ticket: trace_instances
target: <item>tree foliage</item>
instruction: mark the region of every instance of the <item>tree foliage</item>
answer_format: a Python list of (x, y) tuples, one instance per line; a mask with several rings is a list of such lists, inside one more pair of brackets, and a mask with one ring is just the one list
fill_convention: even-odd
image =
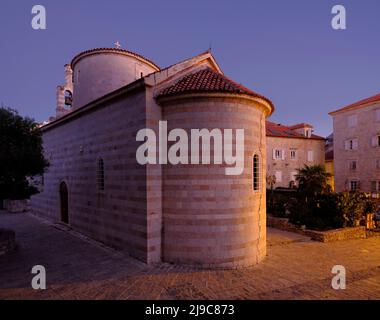
[(27, 198), (31, 195), (37, 192), (37, 189), (29, 183), (29, 178), (37, 175), (41, 175), (48, 166), (48, 162), (43, 155), (42, 139), (41, 132), (36, 122), (32, 119), (22, 117), (14, 110), (6, 108), (0, 108), (0, 199), (18, 199)]
[(310, 166), (306, 165), (302, 168), (298, 169), (298, 173), (296, 176), (296, 180), (298, 183), (298, 191), (305, 196), (306, 200), (309, 198), (312, 198), (319, 194), (329, 192), (332, 190), (328, 184), (328, 178), (331, 177), (331, 174), (327, 172), (324, 166), (320, 165), (316, 165)]

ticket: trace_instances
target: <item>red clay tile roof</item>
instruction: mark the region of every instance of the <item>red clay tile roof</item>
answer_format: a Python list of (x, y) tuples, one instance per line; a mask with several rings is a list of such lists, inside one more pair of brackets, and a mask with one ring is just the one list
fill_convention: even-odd
[(165, 96), (172, 96), (184, 94), (199, 93), (204, 93), (219, 92), (235, 94), (245, 94), (262, 99), (269, 103), (274, 111), (274, 104), (267, 98), (237, 83), (223, 75), (209, 68), (206, 68), (183, 77), (175, 84), (164, 89), (157, 95), (157, 98)]
[(317, 135), (312, 134), (310, 138), (308, 138), (301, 134), (294, 131), (291, 127), (275, 123), (268, 121), (266, 121), (266, 135), (272, 137), (294, 138), (310, 139), (319, 140), (324, 140), (326, 139), (322, 137)]
[(105, 52), (109, 52), (122, 53), (133, 56), (139, 59), (145, 60), (148, 64), (150, 64), (158, 70), (160, 70), (160, 67), (152, 61), (139, 54), (123, 49), (115, 48), (114, 48), (96, 48), (88, 50), (82, 52), (78, 54), (72, 59), (71, 64), (72, 69), (74, 65), (74, 64), (78, 62), (82, 57), (89, 54), (93, 54)]
[(363, 105), (371, 104), (376, 102), (380, 102), (380, 94), (378, 94), (365, 99), (364, 99), (352, 104), (340, 109), (334, 111), (329, 113), (330, 115), (334, 115), (335, 113), (347, 111), (354, 109)]

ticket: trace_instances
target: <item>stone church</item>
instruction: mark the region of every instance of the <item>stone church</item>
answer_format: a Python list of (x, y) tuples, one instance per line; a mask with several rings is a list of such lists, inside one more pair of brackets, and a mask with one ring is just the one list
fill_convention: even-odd
[[(44, 151), (50, 165), (42, 180), (41, 193), (32, 197), (31, 203), (34, 214), (69, 226), (75, 230), (148, 263), (165, 262), (215, 268), (222, 267), (241, 267), (257, 264), (266, 256), (266, 139), (265, 120), (275, 109), (270, 100), (226, 77), (210, 51), (198, 55), (165, 68), (161, 68), (143, 56), (120, 48), (98, 48), (79, 53), (65, 68), (65, 84), (57, 87), (56, 116), (42, 126)], [(152, 164), (140, 165), (136, 159), (136, 151), (142, 143), (135, 140), (139, 129), (148, 128), (158, 133), (158, 121), (167, 121), (167, 129), (181, 128), (187, 131), (194, 128), (244, 129), (244, 169), (241, 175), (225, 175), (225, 164)]]

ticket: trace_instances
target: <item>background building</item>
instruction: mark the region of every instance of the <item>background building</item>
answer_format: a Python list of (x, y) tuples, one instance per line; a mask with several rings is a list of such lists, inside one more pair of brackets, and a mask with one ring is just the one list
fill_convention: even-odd
[(361, 190), (367, 192), (380, 192), (380, 94), (379, 94), (330, 113), (333, 118), (334, 142), (334, 159), (335, 187), (336, 191), (353, 190)]
[(325, 138), (313, 134), (313, 126), (304, 123), (291, 126), (287, 126), (267, 121), (266, 126), (267, 162), (267, 175), (274, 175), (276, 178), (276, 183), (274, 187), (290, 187), (295, 184), (295, 178), (298, 172), (297, 169), (302, 168), (305, 164), (309, 165), (324, 164), (325, 154)]

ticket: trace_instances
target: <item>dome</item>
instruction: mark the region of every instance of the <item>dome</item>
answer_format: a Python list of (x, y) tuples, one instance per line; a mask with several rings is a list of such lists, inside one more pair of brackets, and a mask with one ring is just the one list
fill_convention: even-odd
[(81, 107), (113, 91), (129, 84), (146, 75), (161, 70), (155, 63), (136, 53), (122, 49), (114, 48), (97, 48), (82, 52), (73, 58), (71, 65), (73, 72), (73, 88), (74, 86), (73, 105), (74, 109)]

